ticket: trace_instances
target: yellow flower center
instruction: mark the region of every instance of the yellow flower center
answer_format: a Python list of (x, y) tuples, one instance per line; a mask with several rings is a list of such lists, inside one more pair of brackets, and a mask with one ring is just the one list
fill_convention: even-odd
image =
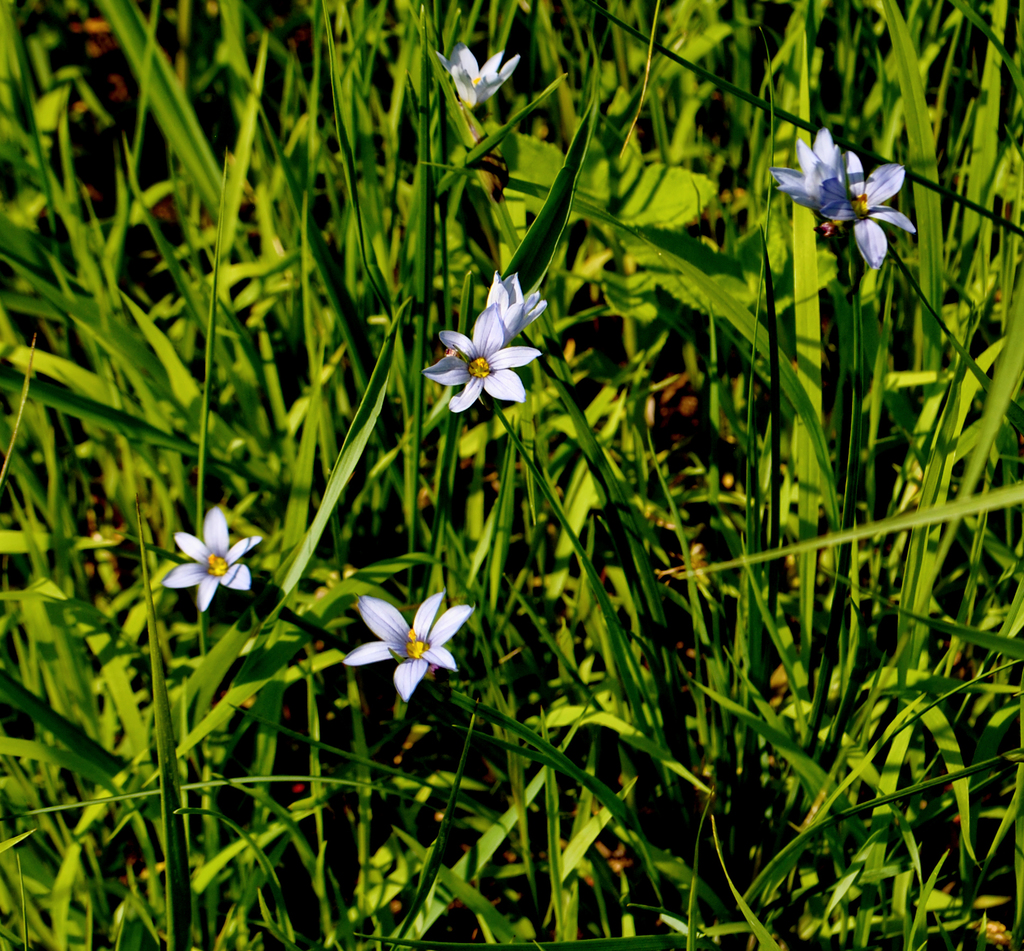
[(472, 83), (474, 86), (478, 85), (481, 81), (482, 77), (478, 77), (473, 79), (472, 78)]
[(409, 643), (407, 649), (407, 656), (411, 659), (421, 659), (423, 653), (427, 650), (428, 646), (427, 642), (419, 641), (414, 630), (410, 629), (408, 633), (408, 639)]
[(854, 211), (861, 218), (867, 217), (868, 213), (868, 199), (866, 194), (861, 194), (854, 199), (851, 203)]
[(227, 561), (223, 558), (214, 554), (210, 554), (208, 561), (208, 571), (210, 575), (217, 577), (221, 577), (225, 575), (229, 567)]
[(479, 378), (485, 378), (492, 372), (489, 364), (485, 358), (479, 357), (468, 364), (467, 370), (471, 376)]

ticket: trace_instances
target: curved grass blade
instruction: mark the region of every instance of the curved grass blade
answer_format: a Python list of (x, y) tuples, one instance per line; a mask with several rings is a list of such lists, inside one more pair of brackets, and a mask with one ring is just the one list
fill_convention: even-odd
[(28, 361), (18, 407), (17, 413), (8, 447), (0, 473), (0, 496), (2, 496), (8, 478), (9, 466), (29, 391), (32, 371), (32, 366), (35, 350), (37, 335), (33, 333)]
[(395, 938), (400, 940), (407, 933), (427, 901), (443, 861), (445, 850), (454, 819), (455, 810), (473, 736), (476, 718), (474, 713), (471, 717), (463, 749), (453, 782), (449, 799), (437, 836), (427, 851), (416, 894)]
[(781, 951), (778, 944), (764, 926), (753, 913), (734, 884), (727, 870), (717, 832), (715, 817), (712, 813), (711, 818), (712, 831), (714, 843), (727, 884), (734, 897), (741, 912), (750, 926), (753, 933), (757, 939), (760, 950), (767, 948)]
[(192, 947), (191, 926), (191, 890), (189, 874), (188, 847), (184, 820), (174, 818), (183, 803), (169, 703), (149, 577), (148, 561), (139, 501), (136, 496), (136, 508), (143, 590), (146, 601), (148, 634), (153, 694), (154, 730), (156, 735), (161, 807), (161, 821), (165, 863), (167, 944), (169, 951), (188, 951)]

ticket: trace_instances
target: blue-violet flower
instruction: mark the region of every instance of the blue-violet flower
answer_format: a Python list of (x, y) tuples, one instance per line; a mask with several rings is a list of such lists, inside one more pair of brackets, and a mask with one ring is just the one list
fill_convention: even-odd
[(178, 588), (198, 585), (197, 605), (200, 613), (207, 610), (219, 585), (238, 590), (248, 590), (252, 587), (249, 567), (236, 563), (263, 539), (260, 535), (242, 539), (230, 548), (227, 521), (221, 509), (215, 506), (206, 515), (203, 528), (204, 540), (185, 532), (177, 532), (174, 536), (176, 545), (197, 563), (179, 565), (169, 571), (161, 581), (163, 587)]
[(505, 341), (506, 345), (517, 336), (547, 308), (547, 302), (540, 299), (540, 293), (534, 292), (524, 301), (521, 287), (517, 272), (502, 282), (500, 275), (496, 270), (487, 299), (487, 305), (497, 304), (499, 311), (499, 315), (505, 327)]
[(437, 51), (437, 56), (447, 71), (452, 75), (459, 95), (466, 106), (471, 108), (489, 99), (509, 77), (520, 60), (520, 55), (516, 55), (499, 70), (504, 51), (500, 51), (485, 62), (480, 68), (477, 60), (466, 46), (462, 42), (455, 44), (451, 61)]
[(461, 628), (474, 611), (474, 607), (466, 605), (452, 607), (435, 623), (435, 618), (446, 591), (442, 591), (426, 599), (417, 611), (411, 628), (393, 605), (381, 599), (369, 596), (361, 596), (358, 601), (358, 609), (364, 622), (380, 640), (359, 646), (347, 654), (343, 661), (347, 665), (356, 666), (392, 659), (393, 653), (402, 658), (394, 673), (394, 683), (403, 700), (407, 701), (430, 667), (441, 667), (454, 671), (457, 667), (454, 657), (443, 645)]
[(816, 212), (820, 212), (825, 199), (822, 194), (823, 183), (830, 179), (843, 179), (844, 171), (841, 151), (835, 144), (828, 129), (822, 129), (816, 134), (813, 150), (799, 138), (796, 144), (799, 163), (802, 171), (787, 168), (775, 167), (769, 169), (782, 191), (790, 196), (793, 201)]

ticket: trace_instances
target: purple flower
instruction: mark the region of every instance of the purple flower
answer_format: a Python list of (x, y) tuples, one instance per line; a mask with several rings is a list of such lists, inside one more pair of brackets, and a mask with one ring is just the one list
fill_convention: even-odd
[(396, 608), (384, 600), (368, 596), (361, 596), (358, 601), (358, 609), (364, 622), (380, 640), (357, 647), (342, 660), (346, 665), (355, 666), (392, 659), (394, 653), (402, 659), (394, 672), (394, 683), (403, 700), (407, 702), (429, 668), (441, 667), (454, 671), (458, 668), (452, 655), (443, 645), (459, 630), (474, 611), (474, 607), (463, 605), (452, 607), (434, 624), (435, 618), (445, 593), (443, 589), (423, 602), (416, 614), (411, 629)]
[(206, 515), (203, 529), (205, 541), (185, 532), (178, 532), (173, 536), (179, 548), (195, 560), (196, 564), (184, 564), (171, 569), (161, 580), (163, 587), (178, 588), (198, 585), (197, 605), (200, 612), (206, 612), (219, 585), (238, 590), (248, 590), (252, 587), (249, 567), (235, 563), (263, 539), (259, 536), (244, 538), (229, 548), (229, 535), (225, 515), (219, 507), (213, 507)]
[(538, 292), (532, 294), (524, 301), (517, 272), (503, 282), (496, 270), (487, 299), (487, 305), (497, 304), (499, 311), (499, 315), (505, 327), (505, 345), (510, 342), (543, 313), (547, 306), (547, 302), (541, 300)]
[(513, 56), (499, 72), (499, 67), (504, 54), (502, 50), (486, 61), (482, 68), (478, 66), (478, 61), (466, 46), (460, 42), (455, 45), (452, 55), (452, 60), (448, 60), (440, 52), (436, 54), (445, 68), (453, 77), (458, 93), (465, 104), (471, 108), (489, 99), (509, 77), (520, 60), (520, 55)]
[(913, 233), (917, 230), (905, 215), (881, 204), (898, 193), (904, 182), (905, 172), (903, 166), (894, 163), (880, 166), (865, 180), (862, 164), (856, 155), (847, 152), (845, 182), (840, 178), (833, 178), (824, 182), (822, 186), (823, 204), (820, 212), (826, 218), (838, 221), (853, 221), (854, 234), (859, 251), (870, 268), (877, 269), (881, 267), (887, 252), (887, 238), (877, 221), (882, 221)]
[(453, 412), (461, 412), (469, 408), (485, 390), (493, 398), (525, 403), (526, 394), (523, 383), (511, 368), (526, 365), (539, 356), (542, 352), (532, 347), (507, 347), (508, 333), (501, 317), (501, 301), (489, 305), (478, 317), (473, 332), (473, 339), (454, 331), (441, 331), (440, 338), (447, 348), (457, 351), (459, 355), (446, 355), (437, 364), (422, 371), (425, 376), (445, 386), (467, 384), (464, 389), (450, 400), (449, 407)]
[(820, 213), (824, 200), (822, 194), (823, 183), (830, 179), (842, 179), (844, 172), (841, 152), (827, 129), (820, 129), (816, 136), (813, 150), (798, 138), (796, 145), (801, 172), (787, 168), (770, 168), (769, 170), (778, 183), (780, 190), (789, 195), (794, 202)]

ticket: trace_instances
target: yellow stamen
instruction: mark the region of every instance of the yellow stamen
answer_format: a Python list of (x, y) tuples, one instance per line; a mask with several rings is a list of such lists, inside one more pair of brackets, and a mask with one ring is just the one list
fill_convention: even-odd
[(862, 194), (858, 196), (851, 202), (854, 212), (861, 218), (867, 217), (868, 213), (868, 199), (866, 194)]
[(407, 649), (407, 656), (411, 659), (420, 659), (428, 647), (427, 643), (417, 639), (416, 631), (410, 629), (408, 633), (408, 639), (409, 643)]
[(491, 369), (486, 359), (481, 356), (468, 364), (467, 370), (471, 376), (479, 378), (485, 378), (491, 373)]
[(208, 571), (210, 575), (217, 577), (221, 577), (225, 575), (229, 567), (227, 561), (223, 558), (212, 553), (208, 559)]
[(472, 78), (472, 83), (475, 87), (477, 85), (481, 82), (482, 78), (483, 77), (478, 77), (473, 79)]

